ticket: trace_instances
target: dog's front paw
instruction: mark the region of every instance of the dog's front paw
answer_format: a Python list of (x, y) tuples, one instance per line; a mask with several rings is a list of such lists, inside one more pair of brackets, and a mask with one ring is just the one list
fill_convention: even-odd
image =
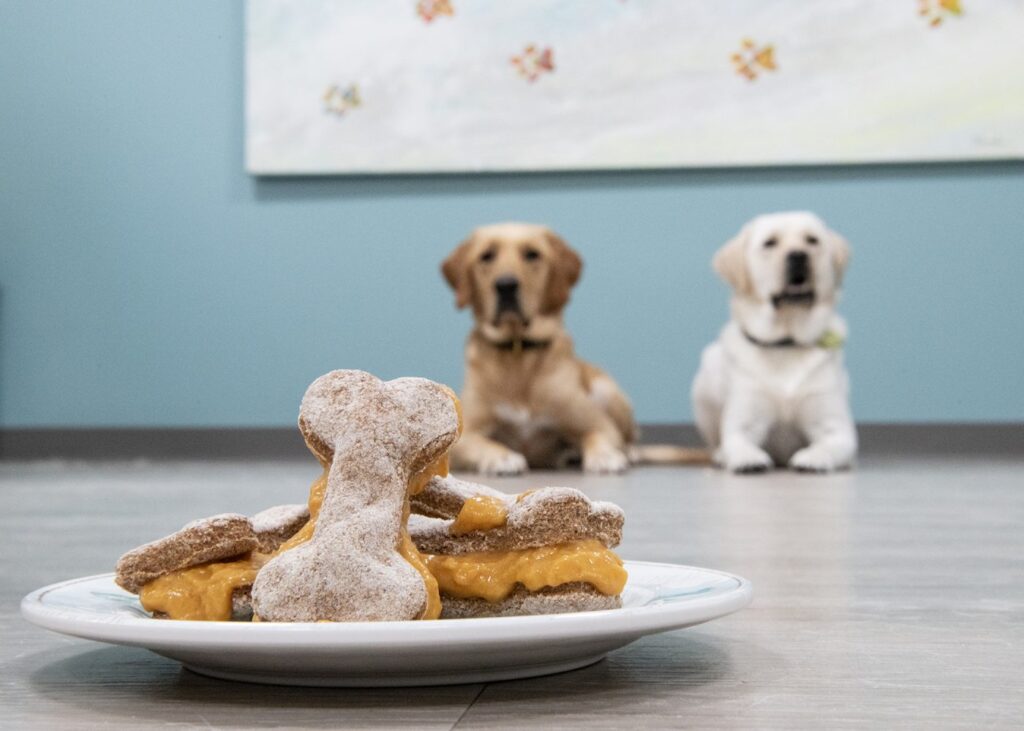
[(482, 457), (477, 468), (481, 474), (493, 476), (507, 476), (524, 474), (528, 468), (527, 460), (523, 455), (511, 450), (496, 450)]
[(732, 446), (729, 450), (721, 449), (716, 455), (716, 461), (725, 468), (737, 474), (749, 474), (765, 472), (774, 465), (771, 458), (764, 450), (752, 445)]
[(610, 445), (600, 445), (585, 449), (583, 454), (582, 465), (585, 472), (597, 474), (612, 474), (625, 472), (629, 465), (629, 459), (622, 450)]
[(789, 467), (799, 472), (818, 473), (824, 473), (834, 471), (838, 466), (830, 453), (825, 449), (811, 445), (796, 452), (789, 461)]

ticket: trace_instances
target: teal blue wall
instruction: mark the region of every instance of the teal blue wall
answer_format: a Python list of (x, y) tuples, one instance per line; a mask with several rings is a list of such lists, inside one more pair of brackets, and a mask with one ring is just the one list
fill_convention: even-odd
[(283, 425), (292, 423), (306, 383), (328, 368), (360, 367), (387, 378), (412, 373), (458, 385), (468, 316), (457, 312), (438, 272), (438, 262), (474, 225), (508, 218), (550, 223), (584, 254), (587, 267), (566, 318), (582, 355), (606, 366), (633, 396), (641, 421), (689, 421), (688, 386), (702, 345), (714, 336), (726, 316), (726, 291), (708, 268), (713, 251), (755, 213), (779, 209), (813, 208), (849, 238), (855, 251), (844, 306), (852, 331), (848, 352), (857, 417), (873, 421), (1024, 420), (1024, 288), (1024, 176), (1020, 163), (839, 168), (383, 178), (253, 179), (243, 172), (243, 15), (240, 2), (44, 1), (0, 2), (0, 425), (10, 427), (61, 425)]

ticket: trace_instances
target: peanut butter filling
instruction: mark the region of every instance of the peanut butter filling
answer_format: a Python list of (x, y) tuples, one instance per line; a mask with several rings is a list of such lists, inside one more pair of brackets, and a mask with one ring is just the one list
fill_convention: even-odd
[(576, 582), (588, 583), (601, 593), (610, 596), (618, 595), (625, 586), (627, 575), (621, 559), (599, 541), (590, 539), (553, 546), (547, 546), (507, 552), (482, 552), (457, 555), (425, 555), (426, 563), (443, 593), (458, 598), (481, 598), (491, 602), (498, 602), (508, 597), (519, 583), (530, 591)]
[(478, 530), (487, 530), (504, 526), (507, 520), (508, 511), (504, 501), (496, 497), (485, 495), (477, 495), (467, 499), (449, 529), (451, 534), (457, 536)]
[(145, 585), (139, 593), (141, 604), (147, 611), (163, 613), (172, 619), (227, 621), (232, 618), (232, 595), (236, 589), (251, 586), (261, 566), (269, 559), (269, 555), (253, 553), (243, 559), (229, 562), (216, 562), (183, 569), (160, 577)]

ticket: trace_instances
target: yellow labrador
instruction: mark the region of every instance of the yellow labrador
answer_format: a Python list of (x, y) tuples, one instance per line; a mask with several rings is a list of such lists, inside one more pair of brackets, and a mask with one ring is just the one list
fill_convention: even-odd
[(758, 216), (748, 224), (714, 256), (713, 267), (732, 288), (731, 319), (715, 342), (705, 348), (691, 392), (697, 426), (719, 464), (735, 472), (760, 472), (777, 463), (803, 471), (823, 472), (850, 466), (857, 450), (857, 437), (848, 402), (848, 377), (843, 361), (842, 347), (847, 325), (834, 310), (849, 256), (848, 243), (811, 212), (788, 212)]
[(699, 461), (703, 454), (672, 446), (633, 448), (638, 433), (630, 401), (613, 379), (599, 368), (576, 357), (571, 339), (563, 326), (562, 313), (582, 269), (580, 256), (546, 226), (523, 223), (502, 223), (477, 228), (442, 264), (442, 273), (455, 292), (457, 307), (472, 307), (475, 322), (465, 349), (466, 372), (463, 393), (464, 433), (451, 452), (453, 468), (496, 474), (519, 474), (530, 468), (555, 468), (579, 460), (587, 472), (608, 473), (622, 472), (633, 461)]

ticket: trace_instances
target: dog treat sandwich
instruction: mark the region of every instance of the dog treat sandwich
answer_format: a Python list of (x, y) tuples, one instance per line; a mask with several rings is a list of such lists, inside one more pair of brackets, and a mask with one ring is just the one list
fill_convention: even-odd
[(610, 549), (620, 542), (624, 516), (621, 510), (609, 502), (593, 502), (578, 490), (561, 487), (540, 488), (514, 496), (449, 477), (435, 478), (413, 498), (409, 531), (440, 587), (443, 618), (544, 614), (616, 608), (621, 606), (620, 594), (628, 578), (621, 560)]
[[(485, 487), (443, 478), (448, 472), (448, 452), (462, 430), (458, 400), (449, 388), (417, 377), (384, 382), (361, 371), (335, 371), (318, 378), (304, 395), (299, 416), (300, 433), (325, 470), (312, 486), (307, 505), (281, 505), (254, 515), (223, 514), (192, 522), (175, 533), (126, 553), (118, 562), (115, 581), (126, 590), (138, 594), (143, 607), (155, 617), (168, 619), (307, 622), (401, 620), (571, 611), (615, 607), (626, 576), (620, 561), (609, 550), (621, 537), (622, 512), (608, 503), (591, 503), (579, 491), (548, 487), (516, 498)], [(411, 499), (422, 514), (413, 519), (424, 556), (409, 533)]]
[(309, 509), (303, 505), (286, 505), (269, 509), (250, 518), (237, 514), (223, 514), (193, 521), (175, 533), (129, 551), (117, 563), (115, 580), (124, 589), (139, 594), (142, 605), (156, 617), (181, 619), (246, 620), (251, 618), (250, 590), (259, 567), (309, 520)]

